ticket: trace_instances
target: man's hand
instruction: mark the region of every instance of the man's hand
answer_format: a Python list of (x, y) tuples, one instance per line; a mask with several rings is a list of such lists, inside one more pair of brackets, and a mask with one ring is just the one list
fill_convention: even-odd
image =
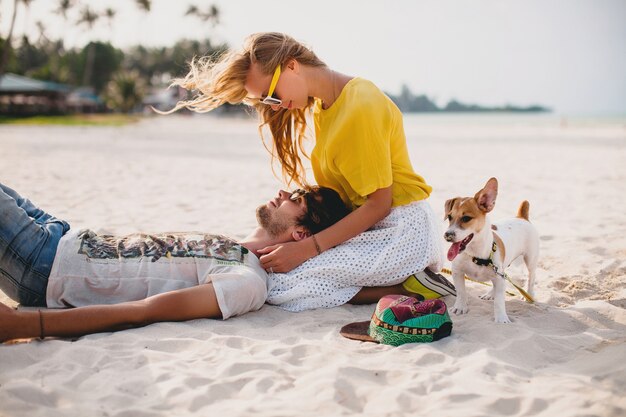
[(18, 312), (2, 303), (0, 303), (0, 343), (9, 340), (14, 339), (19, 336), (17, 336), (16, 328), (17, 324), (17, 316)]
[(261, 254), (260, 261), (263, 268), (268, 272), (280, 273), (289, 272), (317, 254), (314, 243), (311, 238), (295, 242), (290, 242), (268, 246), (257, 251)]

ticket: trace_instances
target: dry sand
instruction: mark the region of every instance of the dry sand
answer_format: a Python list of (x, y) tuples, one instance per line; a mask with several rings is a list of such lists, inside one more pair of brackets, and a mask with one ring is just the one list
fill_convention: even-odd
[[(452, 196), (474, 194), (491, 175), (499, 178), (500, 194), (492, 220), (513, 216), (522, 198), (531, 201), (530, 217), (541, 233), (541, 250), (535, 306), (514, 297), (507, 297), (507, 308), (513, 324), (494, 325), (492, 303), (478, 299), (484, 288), (469, 282), (470, 314), (455, 317), (452, 337), (430, 344), (411, 344), (396, 348), (346, 340), (337, 333), (342, 324), (370, 318), (374, 306), (348, 306), (293, 314), (267, 305), (259, 311), (226, 321), (200, 320), (183, 323), (163, 323), (129, 331), (91, 335), (75, 340), (51, 340), (0, 346), (0, 416), (121, 416), (248, 415), (283, 416), (311, 415), (574, 416), (623, 416), (626, 411), (626, 153), (626, 125), (623, 119), (610, 122), (581, 121), (564, 123), (551, 116), (406, 117), (406, 129), (413, 165), (435, 188), (430, 200), (435, 212), (443, 217), (443, 202)], [(138, 231), (202, 230), (242, 237), (254, 226), (253, 208), (268, 199), (280, 185), (269, 169), (269, 158), (256, 136), (255, 122), (205, 117), (167, 116), (120, 128), (86, 127), (0, 127), (0, 180), (74, 226), (118, 233)], [(515, 263), (509, 273), (523, 281), (523, 268)]]

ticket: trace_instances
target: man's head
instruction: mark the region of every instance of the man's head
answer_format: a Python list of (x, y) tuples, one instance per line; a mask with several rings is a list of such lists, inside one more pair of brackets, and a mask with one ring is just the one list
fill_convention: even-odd
[(280, 190), (276, 198), (272, 199), (268, 203), (257, 208), (257, 220), (259, 224), (272, 238), (286, 241), (291, 240), (300, 240), (318, 232), (334, 224), (350, 213), (350, 210), (341, 199), (338, 193), (329, 188), (313, 186), (291, 192)]

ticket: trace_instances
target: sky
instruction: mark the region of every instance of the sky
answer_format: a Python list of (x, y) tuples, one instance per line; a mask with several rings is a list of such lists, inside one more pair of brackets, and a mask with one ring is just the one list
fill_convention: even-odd
[[(152, 0), (152, 11), (147, 14), (140, 11), (132, 0), (78, 0), (82, 4), (88, 4), (101, 11), (109, 6), (118, 12), (110, 26), (104, 21), (91, 32), (67, 22), (53, 12), (58, 0), (34, 0), (28, 12), (19, 8), (16, 29), (16, 34), (27, 33), (37, 38), (36, 20), (44, 22), (48, 38), (64, 38), (66, 46), (82, 46), (92, 40), (108, 41), (122, 49), (131, 45), (170, 46), (182, 38), (213, 39), (239, 49), (248, 34), (263, 31), (285, 32), (308, 45), (333, 69), (346, 74), (370, 79), (387, 92), (397, 94), (404, 83), (416, 94), (426, 94), (442, 106), (453, 98), (462, 102), (491, 106), (510, 104), (521, 106), (536, 104), (547, 106), (562, 115), (626, 115), (626, 0), (474, 0), (470, 1), (376, 0), (212, 0)], [(214, 3), (221, 11), (221, 23), (214, 28), (184, 14), (190, 4), (206, 9)], [(0, 0), (0, 34), (6, 36), (13, 0)]]

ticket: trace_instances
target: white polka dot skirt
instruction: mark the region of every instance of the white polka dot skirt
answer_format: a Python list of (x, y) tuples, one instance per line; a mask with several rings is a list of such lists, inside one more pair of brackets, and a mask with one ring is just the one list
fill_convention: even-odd
[(421, 201), (393, 208), (390, 214), (367, 231), (309, 260), (290, 272), (269, 274), (267, 303), (295, 312), (319, 308), (327, 308), (343, 305), (357, 294), (362, 287), (385, 286), (399, 284), (410, 275), (428, 268), (438, 273), (443, 264), (443, 251), (440, 245), (439, 225), (430, 206), (427, 201)]

